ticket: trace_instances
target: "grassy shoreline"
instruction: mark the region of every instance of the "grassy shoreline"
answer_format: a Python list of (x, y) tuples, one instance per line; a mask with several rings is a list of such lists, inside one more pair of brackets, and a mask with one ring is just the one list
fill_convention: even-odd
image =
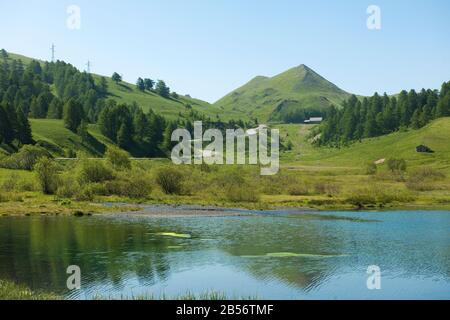
[[(216, 291), (206, 291), (199, 294), (188, 292), (172, 296), (164, 294), (158, 295), (151, 293), (126, 296), (121, 296), (119, 300), (197, 300), (259, 300), (258, 296), (246, 296), (242, 297), (228, 296), (225, 293)], [(12, 281), (4, 280), (0, 280), (0, 300), (66, 300), (63, 296), (53, 293), (34, 291), (21, 284), (18, 284)], [(96, 295), (90, 300), (118, 300), (119, 298), (111, 296)]]
[[(254, 210), (258, 211), (284, 209), (298, 209), (306, 211), (341, 211), (356, 212), (360, 211), (407, 210), (424, 210), (428, 211), (443, 210), (450, 210), (450, 204), (445, 204), (428, 201), (398, 202), (384, 204), (377, 203), (360, 206), (347, 202), (343, 199), (334, 199), (311, 197), (304, 197), (300, 199), (285, 196), (277, 197), (262, 197), (262, 201), (257, 203), (249, 202), (236, 203), (219, 201), (207, 201), (185, 197), (148, 200), (140, 200), (112, 197), (101, 197), (94, 202), (75, 201), (66, 199), (60, 199), (50, 196), (41, 196), (28, 193), (22, 201), (0, 202), (0, 217), (15, 216), (90, 216), (98, 214), (118, 214), (125, 213), (129, 214), (142, 212), (142, 206), (149, 205), (173, 206), (177, 207), (193, 205), (205, 208), (211, 207), (211, 210), (200, 210), (195, 214), (185, 214), (181, 211), (172, 213), (160, 214), (145, 213), (146, 216), (164, 216), (168, 217), (193, 216), (220, 216), (237, 215), (233, 210)], [(308, 205), (309, 201), (314, 201), (314, 205)]]
[(25, 286), (16, 283), (11, 281), (1, 280), (0, 278), (0, 300), (62, 300), (63, 298), (55, 294), (51, 293), (46, 293), (34, 291), (31, 290)]

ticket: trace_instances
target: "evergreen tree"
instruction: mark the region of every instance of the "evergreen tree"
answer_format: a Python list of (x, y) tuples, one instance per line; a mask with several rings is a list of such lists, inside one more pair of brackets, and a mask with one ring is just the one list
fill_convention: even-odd
[(136, 82), (136, 87), (137, 85), (138, 90), (143, 91), (145, 91), (145, 84), (143, 79), (139, 77)]
[(14, 135), (11, 126), (9, 122), (9, 118), (7, 112), (5, 108), (1, 103), (0, 105), (0, 142), (6, 144), (10, 144), (14, 138)]
[(175, 146), (176, 142), (172, 142), (171, 139), (173, 131), (177, 129), (178, 126), (176, 122), (172, 121), (170, 121), (167, 125), (164, 131), (162, 146), (162, 149), (167, 153), (165, 154), (169, 154), (174, 146)]
[(63, 104), (56, 96), (51, 102), (48, 108), (47, 117), (47, 118), (52, 119), (62, 119), (63, 111)]
[(116, 72), (114, 72), (111, 78), (116, 84), (120, 83), (122, 81), (122, 77)]
[(81, 122), (84, 118), (83, 109), (79, 102), (74, 98), (71, 98), (64, 106), (64, 126), (73, 132), (76, 132), (81, 123)]
[(414, 129), (419, 129), (421, 126), (420, 119), (421, 115), (421, 111), (420, 109), (416, 109), (413, 114), (411, 118), (411, 127)]
[(132, 141), (131, 137), (132, 131), (128, 123), (124, 122), (125, 123), (122, 123), (119, 130), (117, 134), (117, 145), (121, 148), (128, 150), (131, 146), (131, 141)]
[(77, 133), (81, 138), (82, 142), (87, 143), (89, 142), (90, 134), (89, 136), (88, 129), (88, 125), (87, 121), (84, 120), (83, 119), (77, 129)]
[(18, 134), (18, 140), (23, 144), (33, 144), (34, 142), (32, 137), (32, 133), (31, 126), (28, 119), (22, 111), (18, 111), (17, 113), (18, 127), (19, 127)]
[(156, 87), (156, 92), (161, 96), (165, 98), (168, 98), (170, 94), (170, 88), (166, 86), (165, 82), (162, 80), (158, 80)]
[(149, 91), (151, 91), (152, 90), (154, 85), (154, 81), (148, 78), (146, 78), (144, 79), (145, 89)]

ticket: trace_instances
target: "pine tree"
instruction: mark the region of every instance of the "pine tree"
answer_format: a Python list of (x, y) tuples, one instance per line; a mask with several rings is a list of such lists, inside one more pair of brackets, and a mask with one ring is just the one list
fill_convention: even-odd
[(14, 137), (12, 133), (12, 129), (10, 125), (6, 109), (4, 107), (1, 103), (0, 105), (0, 141), (1, 143), (10, 144), (12, 141)]
[(132, 133), (131, 129), (128, 124), (125, 121), (120, 127), (120, 128), (117, 134), (117, 145), (121, 148), (128, 150), (131, 146), (131, 133)]
[(366, 118), (364, 129), (364, 136), (368, 138), (376, 136), (377, 132), (377, 126), (375, 116), (373, 112), (371, 111), (369, 111)]
[(122, 77), (116, 72), (114, 72), (111, 78), (116, 84), (120, 83), (122, 81)]
[(148, 78), (145, 78), (144, 81), (145, 86), (145, 90), (151, 91), (152, 90), (154, 85), (154, 81)]
[(47, 117), (49, 119), (62, 119), (63, 111), (63, 105), (61, 101), (56, 97), (51, 101), (51, 102), (48, 108)]
[(416, 109), (413, 114), (411, 118), (411, 127), (414, 129), (419, 129), (421, 127), (420, 123), (420, 119), (421, 113), (420, 109)]
[(164, 131), (162, 146), (162, 149), (168, 154), (170, 153), (173, 147), (176, 143), (177, 142), (172, 142), (171, 139), (173, 131), (177, 129), (177, 123), (173, 121), (169, 122)]
[(71, 98), (64, 106), (64, 126), (73, 132), (77, 132), (76, 131), (84, 118), (83, 111), (82, 107), (75, 98)]
[(18, 136), (18, 140), (23, 144), (33, 144), (34, 142), (32, 136), (32, 132), (30, 124), (28, 119), (22, 111), (18, 111), (17, 114), (18, 123), (19, 127)]
[(82, 142), (86, 143), (89, 142), (90, 134), (89, 136), (88, 129), (88, 123), (84, 120), (83, 119), (77, 129), (77, 133), (81, 138)]
[(145, 85), (144, 80), (140, 77), (139, 77), (136, 82), (136, 87), (137, 85), (138, 90), (143, 91), (145, 90)]
[(419, 119), (420, 127), (422, 127), (426, 125), (431, 121), (432, 117), (432, 108), (431, 108), (427, 105), (425, 105)]
[(170, 88), (166, 86), (165, 82), (162, 80), (158, 80), (156, 87), (156, 92), (161, 96), (165, 98), (168, 98), (170, 94)]

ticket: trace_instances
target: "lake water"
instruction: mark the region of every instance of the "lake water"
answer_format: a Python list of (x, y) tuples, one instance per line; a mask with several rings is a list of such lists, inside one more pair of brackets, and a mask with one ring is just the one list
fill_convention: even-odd
[[(188, 292), (197, 293), (214, 290), (225, 293), (229, 298), (254, 297), (270, 299), (450, 299), (450, 212), (328, 212), (307, 214), (293, 211), (262, 212), (254, 216), (228, 217), (153, 218), (140, 216), (46, 217), (0, 217), (0, 278), (15, 280), (34, 289), (52, 291), (73, 299), (87, 299), (100, 295), (107, 298), (129, 297), (144, 294), (175, 296)], [(81, 269), (81, 290), (69, 291), (66, 287), (68, 265), (78, 265)], [(367, 289), (367, 268), (373, 264), (381, 268), (381, 290)]]

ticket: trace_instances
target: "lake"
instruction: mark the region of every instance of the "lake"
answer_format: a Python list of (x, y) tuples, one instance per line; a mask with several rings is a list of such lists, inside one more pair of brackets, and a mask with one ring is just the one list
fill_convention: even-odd
[[(189, 292), (199, 294), (208, 291), (224, 292), (229, 298), (257, 297), (263, 299), (450, 299), (450, 212), (436, 211), (352, 212), (331, 212), (309, 213), (287, 210), (262, 212), (249, 216), (157, 218), (131, 215), (78, 217), (0, 217), (0, 279), (14, 280), (36, 290), (52, 291), (71, 299), (87, 299), (95, 297), (114, 298), (138, 296), (142, 294), (158, 296), (164, 294), (171, 297)], [(67, 268), (72, 264), (81, 268), (81, 290), (69, 291), (66, 286)], [(374, 265), (381, 269), (381, 289), (369, 290), (367, 286), (367, 268)]]

